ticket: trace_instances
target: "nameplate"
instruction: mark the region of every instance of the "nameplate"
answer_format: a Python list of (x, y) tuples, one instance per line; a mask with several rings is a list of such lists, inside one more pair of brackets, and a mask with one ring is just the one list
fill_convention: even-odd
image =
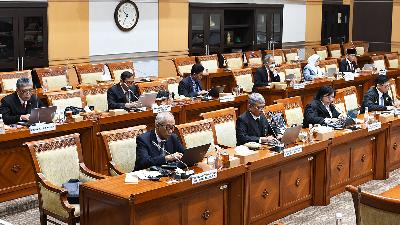
[(170, 105), (153, 105), (152, 108), (154, 114), (157, 114), (163, 112), (170, 112), (172, 108), (172, 106)]
[(29, 128), (31, 134), (41, 133), (44, 132), (56, 130), (56, 124), (54, 123), (38, 123), (31, 125)]
[(381, 128), (381, 122), (373, 122), (375, 123), (368, 124), (367, 129), (368, 127), (368, 132), (370, 132)]
[(3, 123), (3, 126), (0, 126), (0, 134), (5, 134), (6, 133), (5, 128)]
[(353, 73), (345, 72), (344, 75), (344, 79), (345, 81), (349, 81), (354, 80), (355, 76), (355, 74)]
[(235, 100), (235, 99), (234, 95), (226, 95), (228, 96), (224, 96), (219, 98), (220, 102), (230, 102)]
[(289, 148), (283, 150), (283, 153), (284, 157), (288, 157), (292, 155), (297, 154), (302, 152), (302, 146), (300, 145), (299, 145)]
[(199, 183), (213, 179), (217, 178), (217, 169), (213, 169), (213, 170), (206, 171), (201, 173), (195, 174), (191, 176), (192, 182), (192, 184), (196, 184)]
[(305, 88), (305, 84), (303, 83), (298, 83), (293, 85), (293, 89), (304, 89)]

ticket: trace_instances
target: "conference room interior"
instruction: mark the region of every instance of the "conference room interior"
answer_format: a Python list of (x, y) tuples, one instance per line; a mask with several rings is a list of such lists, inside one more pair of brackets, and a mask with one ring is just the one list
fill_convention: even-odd
[(0, 5), (0, 176), (0, 225), (42, 224), (123, 225), (179, 224), (186, 225), (209, 224), (227, 225), (362, 224), (400, 224), (400, 150), (397, 143), (400, 139), (400, 1), (334, 0), (158, 0), (29, 0), (17, 1), (1, 0)]

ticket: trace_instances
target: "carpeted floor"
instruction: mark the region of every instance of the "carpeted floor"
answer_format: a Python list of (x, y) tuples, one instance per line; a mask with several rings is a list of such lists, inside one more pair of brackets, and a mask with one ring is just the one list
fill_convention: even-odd
[[(327, 206), (317, 206), (309, 207), (305, 209), (288, 216), (277, 221), (290, 225), (335, 225), (335, 214), (339, 212), (343, 214), (343, 225), (355, 225), (355, 220), (353, 203), (350, 194), (346, 192), (331, 198), (331, 203)], [(39, 212), (37, 206), (37, 196), (35, 195), (7, 202), (0, 203), (0, 219), (8, 222), (14, 225), (34, 225), (39, 224)], [(388, 180), (374, 180), (361, 185), (362, 189), (377, 194), (381, 193), (399, 184), (400, 182), (400, 169), (391, 172)]]

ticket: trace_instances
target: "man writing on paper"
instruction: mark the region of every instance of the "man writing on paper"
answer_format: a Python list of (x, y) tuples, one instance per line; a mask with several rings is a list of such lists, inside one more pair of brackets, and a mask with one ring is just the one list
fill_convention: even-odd
[(38, 108), (46, 106), (36, 97), (38, 96), (33, 96), (34, 89), (32, 81), (28, 78), (19, 78), (16, 83), (16, 91), (13, 93), (3, 98), (1, 102), (0, 109), (0, 114), (2, 114), (4, 123), (7, 125), (14, 124), (20, 122), (29, 120), (31, 109)]
[(391, 110), (395, 108), (395, 107), (399, 107), (399, 103), (394, 104), (393, 99), (389, 96), (388, 92), (390, 91), (390, 85), (388, 81), (388, 78), (384, 75), (380, 75), (376, 78), (375, 82), (375, 86), (371, 87), (365, 94), (363, 98), (362, 106), (360, 110), (362, 114), (363, 113), (365, 112), (365, 107), (368, 107), (368, 112), (375, 111), (380, 111)]
[(184, 148), (175, 134), (173, 134), (175, 127), (175, 120), (173, 114), (169, 112), (164, 112), (157, 114), (155, 121), (155, 129), (147, 132), (137, 137), (136, 159), (135, 166), (135, 170), (145, 169), (152, 166), (160, 166), (167, 163), (167, 162), (174, 161), (177, 159), (181, 159)]
[(108, 109), (130, 109), (136, 107), (137, 105), (138, 104), (134, 102), (138, 100), (137, 96), (138, 96), (136, 88), (134, 85), (130, 85), (133, 83), (134, 79), (134, 74), (128, 71), (124, 71), (121, 75), (120, 77), (120, 81), (119, 83), (114, 85), (107, 91), (107, 95)]
[(265, 101), (262, 95), (258, 93), (254, 93), (249, 96), (248, 103), (248, 111), (244, 113), (238, 118), (236, 127), (237, 145), (242, 145), (249, 142), (266, 143), (277, 141), (273, 135), (274, 133), (268, 121), (264, 115), (263, 110), (265, 106)]

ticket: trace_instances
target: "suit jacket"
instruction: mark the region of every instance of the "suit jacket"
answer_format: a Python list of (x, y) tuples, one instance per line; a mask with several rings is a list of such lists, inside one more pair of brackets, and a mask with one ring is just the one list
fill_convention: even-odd
[[(126, 94), (124, 94), (123, 90), (120, 84), (119, 83), (114, 85), (107, 91), (107, 96), (108, 108), (111, 109), (123, 109), (125, 108), (125, 104), (128, 103), (127, 99)], [(132, 92), (131, 94), (130, 92), (131, 102), (137, 101), (138, 96), (137, 92), (137, 88), (135, 86), (131, 86), (130, 89)]]
[(358, 67), (355, 61), (351, 62), (353, 67), (353, 68), (350, 67), (350, 63), (345, 59), (343, 59), (340, 64), (340, 66), (339, 71), (342, 72), (352, 72), (354, 73), (356, 68)]
[[(189, 76), (187, 76), (187, 77), (181, 80), (178, 87), (178, 91), (179, 95), (183, 95), (187, 97), (196, 97), (198, 94), (198, 92), (194, 90), (192, 80), (193, 79)], [(202, 90), (201, 82), (200, 82), (196, 80), (194, 81), (199, 88), (200, 86), (200, 90)]]
[(26, 108), (24, 108), (16, 92), (14, 92), (14, 93), (7, 96), (2, 99), (0, 107), (0, 114), (2, 114), (4, 123), (8, 125), (13, 124), (20, 122), (20, 116), (23, 115), (30, 114), (31, 110), (34, 108), (38, 108), (46, 106), (35, 96), (32, 96), (27, 102)]
[(267, 70), (265, 66), (261, 66), (263, 67), (257, 69), (255, 74), (254, 75), (254, 92), (256, 89), (256, 87), (261, 87), (269, 85), (270, 82), (280, 82), (280, 78), (278, 74), (274, 74), (272, 71), (268, 70)]
[(384, 100), (384, 104), (385, 106), (380, 106), (379, 103), (379, 95), (377, 90), (375, 86), (372, 86), (364, 95), (362, 105), (360, 112), (363, 113), (365, 112), (365, 107), (368, 107), (368, 110), (371, 111), (382, 111), (387, 110), (387, 107), (386, 106), (391, 106), (393, 105), (393, 101), (390, 96), (386, 93), (383, 94)]
[[(139, 170), (148, 168), (152, 166), (158, 166), (166, 164), (165, 156), (169, 153), (164, 153), (155, 146), (152, 142), (158, 143), (156, 135), (155, 130), (151, 130), (137, 137), (136, 160), (135, 166), (135, 170)], [(172, 134), (167, 140), (164, 147), (166, 151), (172, 154), (176, 152), (184, 153), (184, 148), (180, 142), (175, 134)]]
[(249, 142), (257, 142), (258, 144), (260, 137), (264, 137), (269, 135), (273, 135), (273, 132), (271, 127), (266, 118), (263, 114), (260, 116), (260, 120), (261, 128), (260, 127), (249, 111), (248, 111), (244, 113), (237, 119), (236, 131), (237, 145), (241, 145), (246, 143)]
[(332, 114), (332, 117), (330, 115), (328, 111), (325, 106), (324, 106), (320, 100), (313, 100), (309, 105), (308, 103), (305, 109), (303, 123), (303, 127), (307, 128), (310, 124), (316, 124), (327, 125), (324, 121), (325, 118), (334, 118), (338, 118), (340, 114), (332, 103), (329, 107)]

